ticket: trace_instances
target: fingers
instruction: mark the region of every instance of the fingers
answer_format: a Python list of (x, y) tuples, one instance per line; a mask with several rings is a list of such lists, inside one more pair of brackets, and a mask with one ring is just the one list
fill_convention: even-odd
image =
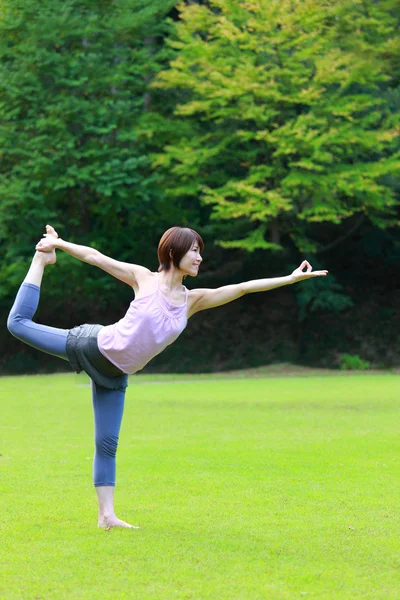
[(304, 271), (304, 268), (306, 268), (306, 271), (305, 272), (309, 273), (312, 271), (312, 267), (310, 263), (306, 260), (304, 260), (301, 264), (299, 268), (302, 271)]
[(328, 274), (328, 270), (323, 270), (313, 271), (311, 265), (308, 261), (304, 260), (300, 265), (293, 273), (299, 280), (308, 279), (314, 277), (326, 276)]
[(50, 240), (42, 239), (36, 244), (35, 249), (38, 251), (47, 252), (51, 251), (55, 248), (54, 247), (51, 243), (51, 237)]
[[(304, 260), (300, 265), (296, 271), (300, 271), (304, 274), (311, 274), (314, 276), (324, 276), (328, 274), (328, 271), (326, 270), (312, 271), (312, 267), (310, 263), (306, 260)], [(305, 271), (303, 270), (306, 269)]]

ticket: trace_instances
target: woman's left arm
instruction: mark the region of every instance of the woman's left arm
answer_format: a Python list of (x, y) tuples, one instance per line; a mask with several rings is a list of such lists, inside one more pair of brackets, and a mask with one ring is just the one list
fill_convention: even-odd
[(308, 261), (303, 261), (299, 267), (293, 271), (291, 275), (283, 277), (260, 279), (225, 286), (215, 289), (196, 289), (191, 291), (191, 295), (193, 299), (189, 312), (189, 317), (200, 311), (220, 306), (235, 300), (249, 293), (262, 292), (299, 282), (314, 277), (326, 276), (329, 272), (325, 270), (317, 271), (312, 271), (312, 267)]

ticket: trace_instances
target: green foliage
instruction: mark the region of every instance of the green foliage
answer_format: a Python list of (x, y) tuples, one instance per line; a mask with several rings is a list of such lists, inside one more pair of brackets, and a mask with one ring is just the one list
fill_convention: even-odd
[[(378, 314), (385, 291), (394, 288), (393, 270), (399, 266), (400, 240), (397, 227), (381, 229), (397, 222), (396, 203), (400, 190), (396, 166), (400, 147), (396, 134), (400, 103), (400, 57), (398, 0), (274, 2), (213, 0), (209, 2), (184, 2), (178, 11), (171, 0), (65, 0), (2, 0), (0, 12), (0, 317), (4, 325), (16, 289), (25, 274), (34, 245), (46, 222), (51, 222), (65, 239), (91, 245), (116, 258), (157, 268), (155, 248), (161, 232), (172, 224), (197, 225), (207, 242), (201, 278), (194, 285), (212, 287), (248, 278), (282, 275), (299, 248), (309, 256), (323, 249), (322, 267), (329, 260), (336, 277), (305, 283), (277, 296), (259, 300), (224, 308), (189, 326), (195, 332), (153, 362), (150, 369), (199, 371), (254, 366), (278, 360), (324, 360), (329, 365), (343, 349), (392, 365), (398, 363), (398, 345), (389, 343), (393, 327), (351, 307), (361, 289), (371, 302), (371, 314)], [(121, 316), (132, 296), (132, 290), (101, 272), (59, 252), (57, 266), (47, 271), (37, 319), (64, 328), (89, 319), (108, 324)], [(49, 369), (50, 359), (14, 341), (3, 326), (0, 330), (1, 372)], [(351, 250), (336, 261), (327, 249), (355, 238)], [(339, 312), (343, 329), (349, 330), (357, 318), (357, 335), (347, 337), (336, 331)], [(395, 292), (386, 309), (396, 314)], [(373, 294), (367, 289), (372, 279), (378, 280)], [(330, 332), (323, 327), (331, 312)], [(286, 253), (268, 252), (280, 249), (285, 243)], [(175, 29), (167, 14), (178, 20)], [(50, 368), (60, 368), (56, 358)], [(216, 239), (224, 248), (215, 248)]]
[[(181, 7), (181, 20), (170, 43), (176, 54), (168, 69), (162, 70), (153, 86), (177, 95), (174, 138), (155, 159), (156, 166), (170, 171), (171, 185), (178, 196), (194, 196), (201, 191), (203, 202), (213, 208), (211, 218), (228, 223), (223, 240), (227, 247), (277, 249), (284, 234), (301, 250), (319, 247), (309, 236), (305, 224), (327, 222), (338, 224), (355, 214), (364, 214), (380, 228), (396, 224), (396, 194), (386, 179), (399, 170), (398, 115), (389, 109), (385, 92), (398, 83), (392, 69), (400, 56), (395, 2), (369, 2), (342, 0), (292, 2), (288, 0), (279, 2), (212, 0), (205, 4), (192, 3)], [(235, 221), (245, 226), (246, 235), (238, 239)]]
[(3, 297), (20, 281), (26, 268), (26, 258), (32, 254), (34, 244), (48, 221), (58, 228), (61, 236), (79, 243), (94, 243), (105, 252), (131, 262), (149, 260), (150, 252), (155, 263), (154, 242), (166, 226), (181, 213), (178, 205), (171, 206), (160, 188), (158, 174), (153, 172), (148, 157), (150, 147), (147, 138), (139, 134), (144, 120), (149, 128), (148, 108), (152, 100), (147, 86), (160, 68), (162, 46), (156, 39), (166, 31), (165, 16), (173, 2), (125, 0), (109, 3), (86, 0), (44, 1), (21, 0), (18, 4), (4, 0), (0, 19), (0, 74), (2, 82), (0, 94), (0, 199), (0, 286)]
[(340, 355), (339, 360), (340, 358), (340, 370), (368, 370), (370, 367), (370, 362), (362, 359), (357, 355), (353, 355), (345, 353)]
[(343, 287), (332, 274), (325, 278), (313, 278), (295, 287), (295, 295), (299, 311), (299, 317), (300, 321), (305, 320), (311, 313), (324, 312), (332, 312), (337, 314), (354, 305), (353, 300), (343, 291)]

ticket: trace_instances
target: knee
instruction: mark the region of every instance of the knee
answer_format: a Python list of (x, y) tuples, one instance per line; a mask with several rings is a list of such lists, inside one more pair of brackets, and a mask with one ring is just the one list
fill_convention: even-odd
[(8, 317), (7, 322), (7, 328), (10, 333), (16, 337), (18, 337), (19, 330), (20, 328), (20, 324), (19, 320), (13, 311), (11, 311)]
[(95, 437), (95, 442), (96, 450), (97, 454), (104, 456), (102, 457), (114, 458), (116, 455), (118, 444), (118, 436), (108, 435), (99, 435)]

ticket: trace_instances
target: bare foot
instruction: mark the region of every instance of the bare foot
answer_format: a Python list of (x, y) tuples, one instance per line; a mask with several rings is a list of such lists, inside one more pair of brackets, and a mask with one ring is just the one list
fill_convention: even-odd
[(48, 225), (47, 224), (45, 228), (46, 230), (46, 236), (52, 236), (56, 238), (60, 237), (58, 235), (58, 234), (52, 226)]
[(130, 524), (119, 519), (118, 519), (115, 515), (111, 517), (107, 517), (99, 518), (98, 525), (98, 527), (106, 529), (110, 529), (111, 527), (115, 527), (130, 528), (139, 529), (139, 527), (138, 526), (134, 526)]
[(56, 255), (55, 250), (53, 250), (49, 252), (37, 251), (36, 252), (34, 256), (34, 262), (39, 262), (44, 266), (56, 263)]
[(54, 264), (56, 261), (56, 256), (55, 249), (49, 250), (45, 241), (43, 238), (53, 238), (57, 239), (59, 237), (58, 234), (52, 226), (46, 224), (46, 234), (44, 234), (42, 240), (36, 245), (36, 249), (40, 251), (36, 252), (35, 259), (37, 254), (41, 255), (41, 262), (45, 265), (50, 264)]

